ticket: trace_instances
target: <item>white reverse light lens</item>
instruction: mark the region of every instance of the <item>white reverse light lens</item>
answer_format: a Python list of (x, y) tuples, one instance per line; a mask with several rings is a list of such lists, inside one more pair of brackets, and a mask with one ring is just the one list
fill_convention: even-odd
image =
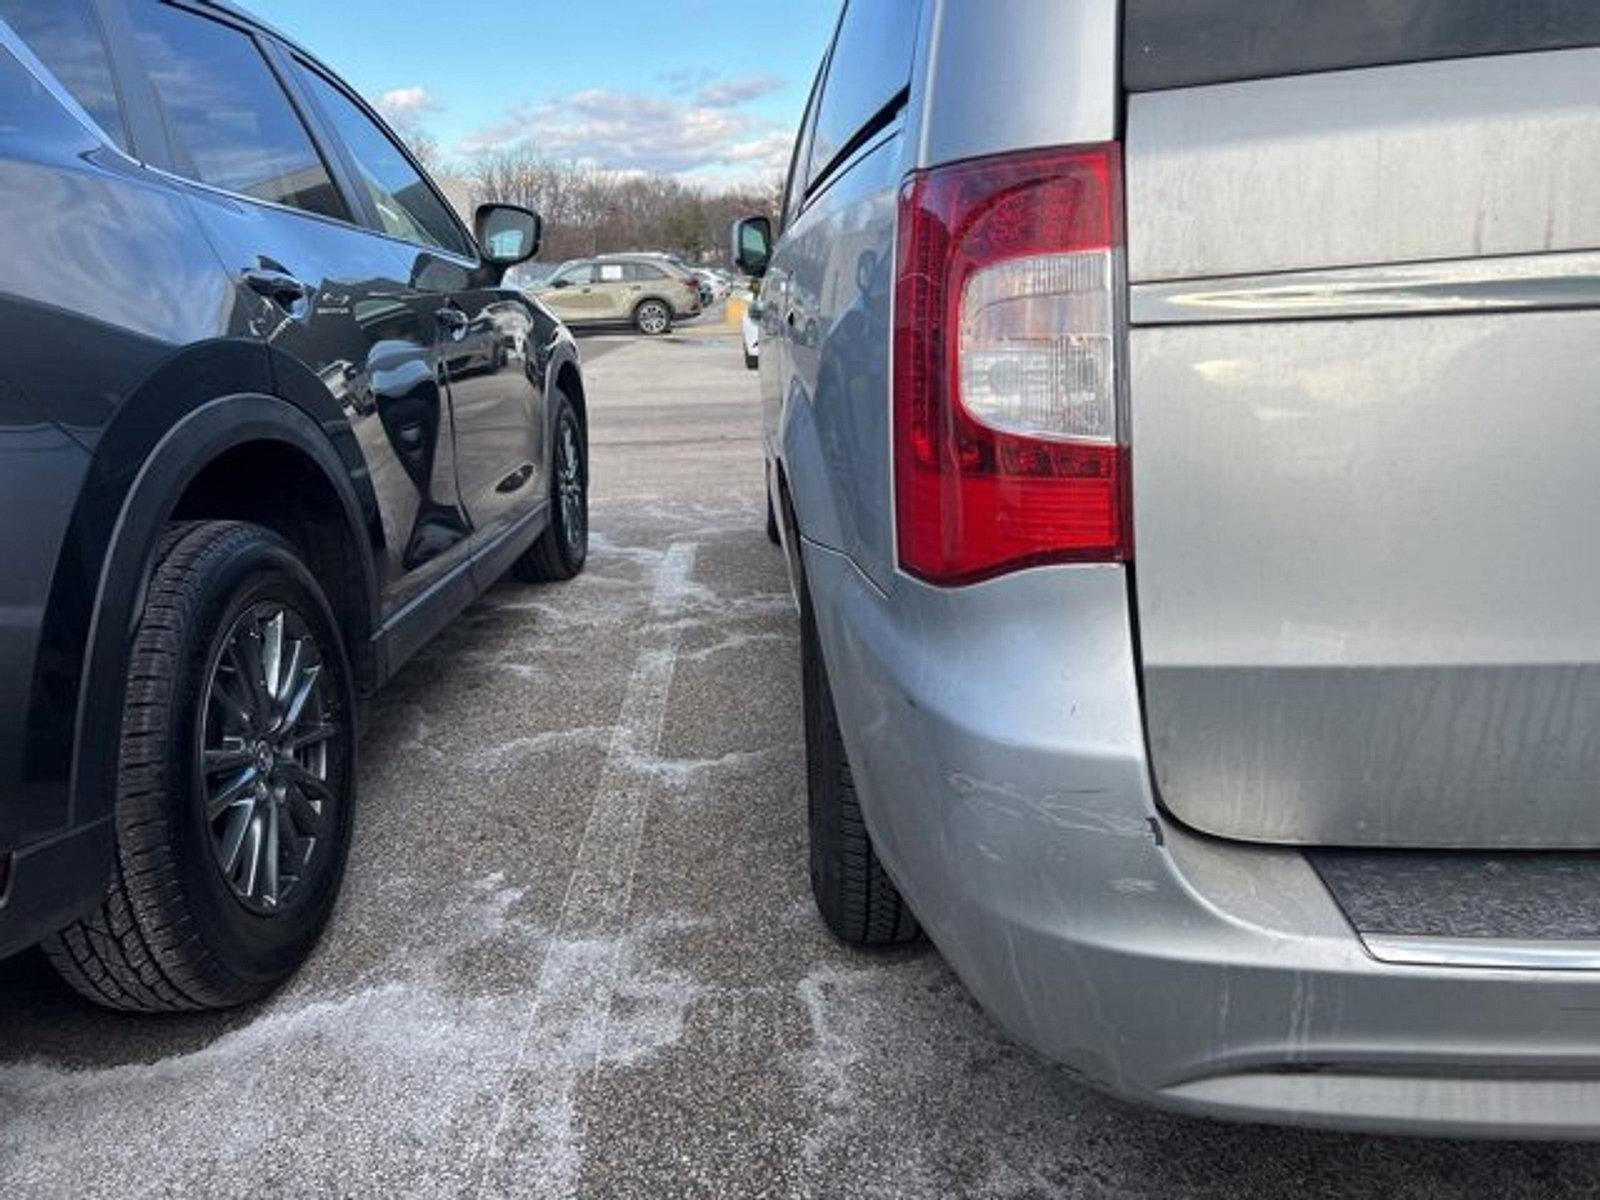
[(960, 398), (970, 415), (993, 429), (1037, 438), (1116, 442), (1115, 361), (1111, 251), (1095, 250), (1009, 260), (978, 270), (965, 282), (960, 313)]

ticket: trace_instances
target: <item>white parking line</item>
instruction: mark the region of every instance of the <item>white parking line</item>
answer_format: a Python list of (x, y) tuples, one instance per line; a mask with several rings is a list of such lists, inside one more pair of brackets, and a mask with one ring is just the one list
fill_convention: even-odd
[[(535, 1143), (520, 1148), (532, 1161), (519, 1173), (518, 1188), (538, 1195), (571, 1196), (580, 1155), (573, 1111), (573, 1087), (582, 1073), (597, 1071), (604, 1049), (605, 1031), (617, 976), (652, 779), (636, 765), (657, 755), (683, 624), (674, 620), (690, 594), (697, 544), (684, 541), (670, 545), (655, 567), (651, 611), (660, 621), (654, 642), (640, 650), (629, 680), (553, 936), (547, 950), (490, 1136), (481, 1156), (475, 1192), (483, 1193), (513, 1107), (531, 1109), (539, 1131)], [(514, 1102), (518, 1081), (529, 1073), (537, 1076), (538, 1097), (534, 1104)]]

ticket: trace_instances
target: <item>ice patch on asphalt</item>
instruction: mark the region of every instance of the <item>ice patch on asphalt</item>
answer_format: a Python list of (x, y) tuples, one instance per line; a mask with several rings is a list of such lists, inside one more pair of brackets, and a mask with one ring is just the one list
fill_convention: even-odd
[[(350, 1178), (363, 1180), (358, 1190), (410, 1195), (460, 1194), (468, 1189), (467, 1135), (486, 1130), (513, 1070), (518, 1032), (526, 1025), (527, 997), (461, 998), (426, 981), (462, 945), (524, 928), (510, 915), (522, 893), (496, 873), (468, 884), (476, 902), (464, 908), (457, 935), (410, 961), (411, 977), (362, 988), (340, 998), (278, 1005), (199, 1050), (145, 1063), (76, 1070), (36, 1061), (0, 1066), (0, 1158), (14, 1194), (126, 1195), (132, 1178), (152, 1194), (192, 1192), (200, 1178), (213, 1190), (268, 1195), (273, 1189), (259, 1171), (276, 1146), (293, 1145), (295, 1190), (350, 1194)], [(549, 942), (547, 969), (557, 992), (583, 991), (588, 980), (606, 980), (608, 999), (521, 1062), (516, 1129), (529, 1120), (538, 1131), (535, 1156), (550, 1174), (514, 1191), (568, 1196), (582, 1157), (583, 1133), (573, 1122), (574, 1083), (602, 1068), (632, 1069), (682, 1039), (687, 1011), (703, 991), (690, 976), (654, 963), (650, 942), (681, 930), (686, 923), (661, 920), (637, 925), (622, 936)], [(52, 1152), (63, 1128), (71, 1128), (77, 1153), (68, 1158)], [(451, 1176), (418, 1174), (412, 1161), (450, 1167)], [(339, 1177), (317, 1175), (318, 1156), (340, 1164)], [(255, 1164), (236, 1175), (229, 1163)]]
[[(1040, 1149), (1071, 1136), (1072, 1110), (1049, 1094), (1051, 1069), (1026, 1052), (996, 1040), (994, 1030), (936, 954), (926, 953), (865, 968), (824, 966), (807, 973), (797, 987), (811, 1023), (813, 1046), (798, 1056), (799, 1075), (818, 1102), (822, 1114), (804, 1138), (802, 1152), (807, 1178), (832, 1194), (899, 1200), (940, 1200), (948, 1195), (1025, 1196), (1055, 1194), (1060, 1182), (1039, 1169), (1052, 1158)], [(969, 1135), (975, 1128), (989, 1131), (980, 1144)]]

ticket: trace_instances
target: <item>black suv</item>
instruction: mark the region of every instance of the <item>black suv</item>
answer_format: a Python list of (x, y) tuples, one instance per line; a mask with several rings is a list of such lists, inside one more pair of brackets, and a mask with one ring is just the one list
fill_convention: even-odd
[(567, 330), (539, 304), (499, 285), (505, 269), (537, 251), (539, 218), (509, 205), (479, 208), (472, 237), (411, 157), (359, 97), (305, 51), (226, 4), (125, 0), (0, 0), (0, 681), (0, 956), (42, 941), (55, 966), (85, 995), (113, 1007), (150, 1010), (228, 1006), (265, 994), (305, 957), (332, 909), (351, 837), (356, 703), (506, 570), (534, 580), (568, 579), (583, 567), (587, 544), (586, 409), (577, 353)]

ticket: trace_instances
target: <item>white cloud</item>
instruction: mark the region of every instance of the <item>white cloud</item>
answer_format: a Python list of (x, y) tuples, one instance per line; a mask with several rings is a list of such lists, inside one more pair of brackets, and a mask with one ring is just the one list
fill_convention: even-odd
[(660, 172), (684, 176), (698, 172), (725, 173), (732, 168), (753, 177), (786, 166), (794, 131), (740, 110), (742, 105), (781, 86), (781, 82), (763, 75), (718, 81), (696, 80), (692, 95), (673, 97), (606, 89), (586, 89), (561, 98), (514, 107), (504, 117), (465, 136), (455, 148), (464, 155), (525, 144), (548, 157), (590, 162), (612, 170)]
[(744, 77), (706, 83), (698, 92), (695, 98), (698, 104), (705, 107), (734, 107), (772, 93), (782, 87), (782, 80), (770, 75), (752, 75)]
[(378, 101), (378, 108), (389, 115), (414, 114), (435, 111), (440, 107), (438, 100), (426, 86), (419, 85), (391, 89), (381, 94)]

